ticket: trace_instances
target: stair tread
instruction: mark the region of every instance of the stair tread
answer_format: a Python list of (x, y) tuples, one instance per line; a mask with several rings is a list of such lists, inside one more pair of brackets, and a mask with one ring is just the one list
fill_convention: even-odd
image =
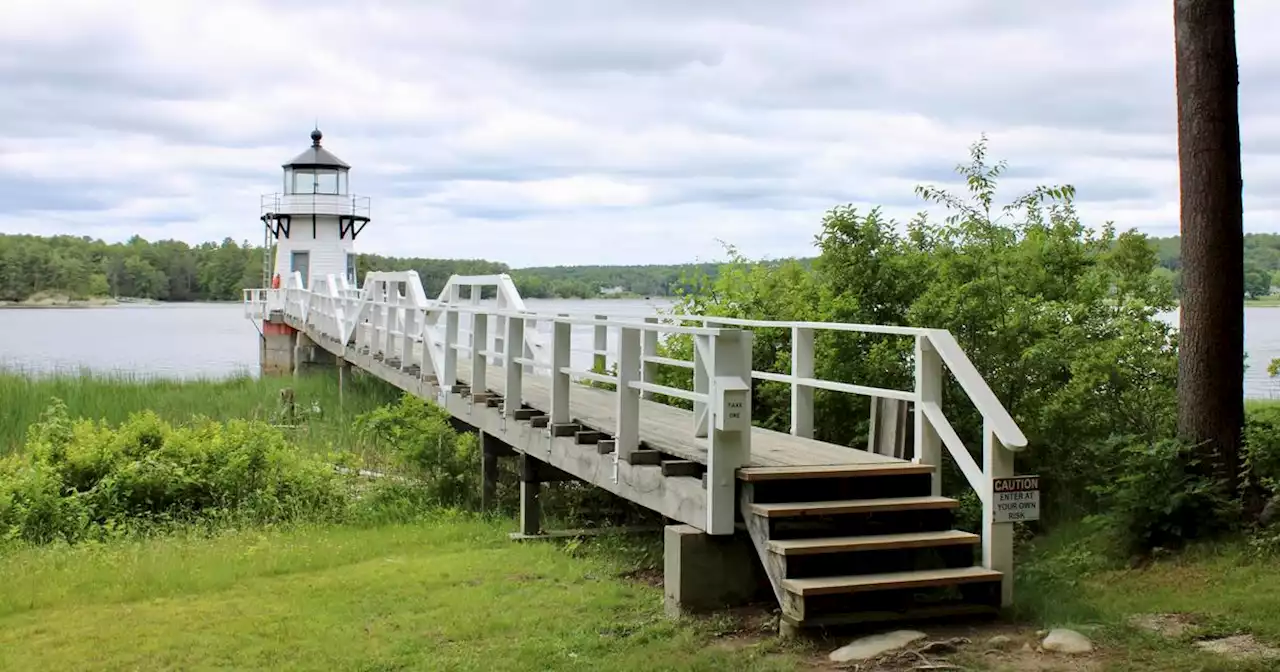
[(907, 497), (776, 503), (751, 503), (752, 512), (763, 517), (786, 517), (848, 513), (955, 508), (960, 503), (952, 498), (932, 496)]
[(789, 592), (801, 596), (848, 593), (905, 588), (917, 588), (999, 580), (1002, 576), (1001, 572), (975, 566), (959, 568), (874, 574), (821, 577), (782, 580), (783, 588)]
[(780, 555), (806, 555), (847, 551), (872, 550), (928, 547), (950, 545), (975, 544), (980, 542), (979, 535), (956, 530), (905, 533), (774, 540), (768, 542), (769, 550)]
[(891, 476), (921, 474), (931, 474), (934, 470), (933, 466), (908, 462), (893, 462), (887, 463), (828, 465), (784, 466), (750, 467), (741, 468), (736, 472), (739, 480), (751, 482), (778, 480), (794, 480), (814, 478), (867, 477), (880, 476)]

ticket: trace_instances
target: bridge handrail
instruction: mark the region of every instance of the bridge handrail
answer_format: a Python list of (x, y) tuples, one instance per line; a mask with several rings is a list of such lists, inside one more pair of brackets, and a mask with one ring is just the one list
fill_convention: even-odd
[[(948, 330), (888, 325), (878, 325), (800, 321), (778, 321), (682, 314), (663, 315), (662, 317), (683, 322), (711, 323), (747, 327), (821, 330), (921, 337), (927, 338), (983, 418), (991, 423), (993, 430), (1004, 446), (1016, 452), (1028, 446), (1025, 435)], [(914, 393), (900, 392), (880, 389), (893, 399), (901, 395), (915, 397)], [(767, 374), (758, 378), (771, 380), (767, 372), (752, 372)], [(773, 378), (779, 382), (792, 382)]]

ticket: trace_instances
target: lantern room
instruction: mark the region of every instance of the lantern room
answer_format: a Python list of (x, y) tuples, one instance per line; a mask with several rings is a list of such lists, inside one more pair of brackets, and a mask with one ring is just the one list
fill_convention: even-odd
[(261, 218), (266, 228), (266, 244), (275, 248), (267, 280), (273, 284), (277, 275), (281, 286), (287, 286), (296, 272), (303, 287), (310, 289), (329, 283), (354, 287), (357, 283), (355, 240), (370, 220), (370, 198), (352, 195), (349, 188), (350, 165), (322, 146), (323, 135), (318, 128), (310, 133), (311, 145), (283, 166), (282, 191), (262, 196)]

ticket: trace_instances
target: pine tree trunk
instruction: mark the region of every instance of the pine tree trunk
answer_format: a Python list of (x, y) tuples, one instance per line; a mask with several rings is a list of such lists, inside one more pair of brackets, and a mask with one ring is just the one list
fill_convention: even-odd
[(1178, 429), (1180, 436), (1203, 446), (1201, 454), (1233, 487), (1239, 471), (1239, 450), (1243, 420), (1243, 305), (1244, 283), (1242, 228), (1242, 189), (1238, 98), (1238, 76), (1233, 0), (1175, 0), (1174, 4), (1183, 284), (1181, 303), (1178, 387)]

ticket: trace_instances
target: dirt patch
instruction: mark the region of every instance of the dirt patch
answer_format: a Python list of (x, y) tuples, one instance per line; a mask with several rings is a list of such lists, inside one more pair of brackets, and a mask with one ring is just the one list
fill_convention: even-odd
[(633, 581), (651, 587), (664, 587), (664, 577), (663, 570), (652, 568), (641, 568), (627, 571), (618, 574), (618, 578)]
[(1191, 614), (1179, 613), (1166, 613), (1162, 614), (1140, 614), (1132, 616), (1129, 620), (1129, 624), (1135, 628), (1155, 633), (1168, 638), (1180, 638), (1198, 629), (1199, 625), (1195, 616)]
[(1260, 642), (1251, 633), (1196, 642), (1195, 646), (1202, 650), (1220, 655), (1233, 660), (1280, 660), (1280, 649)]

